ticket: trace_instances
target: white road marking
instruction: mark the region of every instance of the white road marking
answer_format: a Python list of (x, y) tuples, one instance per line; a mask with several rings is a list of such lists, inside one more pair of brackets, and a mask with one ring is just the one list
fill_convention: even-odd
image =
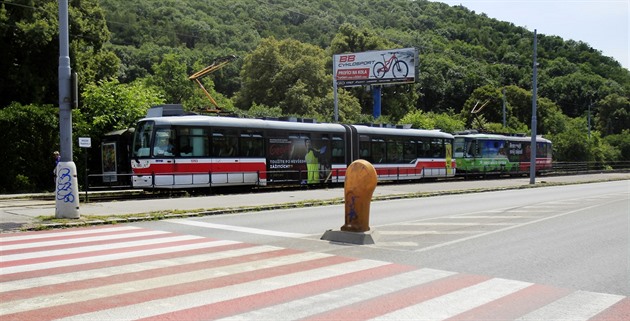
[(228, 225), (211, 223), (196, 221), (179, 219), (177, 220), (170, 220), (169, 222), (186, 225), (208, 228), (226, 230), (246, 233), (263, 235), (284, 237), (293, 238), (303, 238), (309, 236), (308, 234), (293, 233), (260, 229)]
[(377, 317), (375, 320), (412, 320), (417, 319), (420, 315), (422, 320), (443, 320), (490, 302), (523, 289), (533, 284), (531, 283), (496, 278), (486, 281), (427, 301), (398, 310), (394, 312)]
[(541, 218), (540, 219), (527, 222), (521, 224), (517, 224), (504, 228), (474, 235), (451, 241), (438, 244), (420, 249), (416, 250), (416, 252), (422, 252), (431, 250), (463, 242), (493, 234), (498, 233), (534, 224), (548, 220), (568, 215), (598, 207), (601, 204), (597, 204), (587, 207), (573, 210), (555, 215)]
[(597, 314), (616, 303), (624, 298), (623, 296), (607, 294), (578, 291), (530, 313), (516, 320), (519, 321), (552, 320), (571, 320), (573, 321), (588, 320)]
[(515, 224), (513, 223), (471, 223), (473, 222), (465, 223), (443, 222), (434, 222), (436, 223), (428, 222), (424, 222), (420, 223), (407, 223), (404, 225), (421, 226), (509, 226)]

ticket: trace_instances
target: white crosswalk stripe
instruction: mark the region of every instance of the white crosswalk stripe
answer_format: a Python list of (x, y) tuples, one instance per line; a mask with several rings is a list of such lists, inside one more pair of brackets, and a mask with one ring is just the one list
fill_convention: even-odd
[(630, 314), (630, 300), (623, 296), (555, 288), (519, 281), (402, 265), (381, 261), (343, 257), (325, 253), (310, 252), (264, 245), (258, 245), (150, 230), (131, 226), (113, 226), (37, 233), (33, 232), (0, 235), (0, 320), (111, 320), (160, 319), (289, 320), (300, 319), (315, 320), (348, 319), (400, 320), (405, 319), (443, 320), (474, 312), (492, 315), (493, 309), (510, 310), (509, 304), (531, 300), (542, 291), (553, 291), (554, 295), (543, 296), (548, 300), (525, 311), (516, 310), (518, 320), (596, 320), (601, 313), (623, 316)]

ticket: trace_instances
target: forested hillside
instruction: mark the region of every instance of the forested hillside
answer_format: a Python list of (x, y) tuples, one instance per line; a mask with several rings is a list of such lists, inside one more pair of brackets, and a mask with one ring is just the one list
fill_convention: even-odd
[[(509, 132), (528, 132), (531, 117), (533, 32), (511, 23), (488, 18), (462, 7), (419, 0), (233, 0), (229, 1), (211, 0), (70, 0), (71, 67), (80, 74), (81, 107), (75, 111), (75, 135), (88, 135), (97, 141), (105, 132), (130, 126), (153, 103), (183, 103), (188, 110), (199, 111), (214, 107), (188, 77), (220, 57), (235, 55), (239, 58), (202, 80), (224, 112), (247, 116), (299, 115), (332, 122), (332, 56), (339, 53), (414, 47), (419, 51), (419, 79), (415, 84), (384, 87), (382, 93), (383, 119), (372, 119), (372, 96), (367, 88), (347, 88), (339, 93), (340, 121), (410, 123), (417, 127), (434, 128), (450, 131), (472, 128)], [(554, 140), (555, 158), (559, 160), (588, 161), (630, 160), (630, 72), (586, 43), (538, 34), (538, 132)], [(0, 0), (0, 38), (3, 49), (0, 53), (0, 124), (10, 126), (23, 116), (57, 104), (57, 73), (58, 47), (57, 2), (50, 0)], [(23, 161), (17, 154), (45, 158), (54, 150), (32, 150), (26, 142), (40, 139), (31, 129), (54, 126), (46, 117), (32, 117), (33, 127), (17, 127), (14, 134), (0, 134), (2, 140), (28, 140), (3, 160), (17, 170), (0, 181), (0, 191), (18, 178), (22, 185), (41, 188), (42, 183), (24, 172)], [(503, 99), (508, 107), (506, 128), (501, 124)], [(472, 107), (485, 104), (482, 114), (471, 115)], [(592, 136), (586, 137), (590, 109)]]
[[(223, 1), (144, 1), (102, 0), (112, 38), (111, 47), (121, 59), (125, 72), (123, 80), (131, 80), (151, 74), (151, 59), (158, 59), (165, 52), (175, 52), (188, 62), (191, 72), (194, 62), (209, 63), (216, 57), (233, 54), (243, 57), (252, 52), (264, 38), (291, 39), (325, 49), (328, 56), (343, 51), (353, 52), (375, 49), (384, 49), (388, 46), (418, 48), (420, 55), (420, 81), (414, 90), (419, 94), (411, 106), (396, 108), (392, 112), (399, 117), (413, 107), (429, 111), (442, 111), (452, 108), (459, 111), (475, 89), (485, 85), (498, 87), (512, 85), (531, 91), (532, 75), (532, 48), (533, 34), (524, 28), (476, 14), (463, 7), (450, 7), (444, 4), (421, 1), (398, 0), (392, 1), (260, 1), (238, 0), (227, 3)], [(538, 58), (540, 65), (540, 95), (557, 103), (566, 115), (573, 117), (583, 114), (592, 100), (597, 101), (613, 93), (627, 96), (630, 89), (630, 74), (615, 61), (584, 43), (564, 40), (554, 35), (539, 35)], [(240, 88), (238, 66), (227, 71), (215, 84), (218, 91), (232, 97)], [(345, 32), (346, 39), (338, 39), (344, 23), (350, 24), (352, 29)], [(368, 39), (361, 43), (360, 36)]]

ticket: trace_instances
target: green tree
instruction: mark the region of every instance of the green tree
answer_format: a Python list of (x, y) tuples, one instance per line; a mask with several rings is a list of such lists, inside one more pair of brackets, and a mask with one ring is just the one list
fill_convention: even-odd
[(435, 120), (435, 129), (440, 129), (444, 132), (453, 133), (466, 129), (464, 120), (457, 114), (452, 110), (445, 113), (434, 113), (433, 117)]
[(153, 65), (154, 75), (148, 79), (150, 85), (161, 90), (162, 93), (166, 102), (171, 103), (181, 103), (185, 100), (193, 96), (194, 85), (188, 78), (188, 64), (185, 59), (185, 58), (180, 55), (171, 53), (164, 55), (160, 62)]
[[(80, 109), (73, 113), (74, 131), (74, 137), (91, 137), (92, 148), (78, 148), (74, 146), (73, 154), (75, 158), (82, 159), (88, 154), (90, 172), (100, 173), (101, 157), (99, 148), (105, 134), (113, 131), (135, 127), (136, 121), (145, 116), (148, 109), (154, 105), (163, 104), (164, 100), (158, 90), (147, 85), (140, 80), (127, 84), (122, 84), (114, 80), (102, 80), (95, 84), (88, 84), (82, 94)], [(78, 175), (86, 174), (85, 162), (81, 161), (76, 162)], [(84, 180), (80, 179), (79, 184), (83, 184)]]
[(416, 110), (408, 113), (400, 119), (399, 124), (410, 124), (413, 128), (424, 129), (431, 129), (435, 128), (436, 124), (435, 120), (428, 114), (421, 110)]
[(607, 96), (596, 104), (599, 110), (597, 118), (597, 129), (606, 135), (615, 134), (619, 134), (624, 130), (630, 129), (630, 100), (628, 97), (624, 97), (617, 94), (612, 94)]
[(413, 128), (426, 129), (438, 129), (448, 133), (454, 133), (465, 129), (465, 123), (463, 118), (452, 111), (445, 113), (424, 112), (420, 110), (415, 110), (405, 115), (399, 122), (399, 124), (411, 124)]
[[(462, 110), (461, 116), (467, 120), (467, 124), (472, 125), (473, 121), (482, 114), (487, 123), (501, 124), (499, 125), (493, 125), (492, 131), (508, 132), (514, 133), (526, 131), (530, 131), (532, 108), (532, 93), (516, 86), (507, 86), (502, 88), (498, 88), (488, 85), (476, 89), (467, 101)], [(557, 105), (550, 100), (540, 96), (537, 102), (537, 133), (541, 135), (560, 132), (564, 129), (565, 118)], [(502, 128), (503, 110), (503, 92), (505, 92), (506, 114), (506, 128)]]
[(540, 89), (540, 95), (548, 98), (557, 103), (565, 114), (570, 117), (575, 117), (584, 115), (587, 111), (589, 105), (604, 97), (614, 93), (623, 94), (624, 90), (617, 82), (605, 79), (605, 78), (588, 71), (581, 70), (574, 73), (553, 78), (548, 81), (541, 84)]
[(358, 28), (349, 23), (344, 23), (339, 28), (332, 41), (330, 50), (335, 54), (363, 52), (364, 51), (392, 48), (395, 44), (384, 38), (379, 36), (372, 31), (366, 28)]
[(37, 192), (54, 189), (52, 172), (55, 164), (52, 157), (52, 152), (59, 149), (59, 136), (58, 109), (50, 105), (22, 105), (18, 103), (12, 103), (4, 109), (0, 109), (0, 127), (11, 130), (0, 130), (0, 141), (5, 142), (5, 151), (0, 154), (0, 162), (4, 165), (3, 173), (0, 177), (0, 193)]
[[(341, 88), (338, 91), (338, 121), (342, 123), (360, 123), (362, 118), (361, 113), (361, 107), (357, 98), (347, 91)], [(309, 109), (313, 112), (307, 115), (308, 116), (316, 119), (321, 122), (334, 122), (334, 95), (332, 91), (327, 93), (325, 97), (318, 97), (312, 100)]]
[(452, 108), (460, 110), (463, 102), (458, 105), (452, 98), (456, 95), (469, 94), (459, 91), (462, 89), (463, 67), (457, 64), (446, 55), (439, 53), (428, 53), (430, 54), (420, 55), (420, 77), (419, 82), (421, 86), (421, 106), (427, 111), (431, 110), (442, 111)]
[(236, 106), (245, 110), (254, 104), (281, 107), (284, 114), (296, 114), (301, 115), (311, 112), (307, 107), (308, 101), (318, 97), (324, 97), (330, 89), (330, 79), (326, 76), (325, 69), (326, 56), (324, 50), (317, 47), (299, 42), (295, 40), (285, 40), (279, 41), (273, 38), (267, 38), (249, 55), (245, 57), (241, 72), (242, 84), (241, 90), (236, 97)]
[(553, 143), (554, 160), (559, 161), (571, 161), (594, 162), (604, 162), (609, 160), (614, 156), (607, 143), (606, 145), (597, 131), (592, 131), (590, 137), (586, 129), (587, 125), (587, 120), (583, 117), (572, 119), (568, 122), (565, 131), (548, 136)]
[[(3, 45), (0, 55), (0, 76), (3, 80), (0, 90), (0, 108), (14, 101), (25, 104), (34, 103), (58, 104), (58, 63), (59, 59), (58, 20), (58, 8), (57, 1), (49, 0), (41, 0), (15, 3), (3, 0), (0, 10), (0, 41)], [(118, 67), (118, 60), (115, 56), (103, 49), (103, 44), (109, 40), (110, 35), (106, 26), (104, 13), (97, 0), (71, 0), (69, 4), (69, 33), (74, 36), (70, 38), (70, 54), (72, 71), (79, 72), (81, 84), (93, 82), (98, 79), (115, 75)]]
[(616, 134), (605, 136), (604, 139), (609, 145), (615, 148), (618, 152), (618, 158), (612, 160), (625, 161), (630, 161), (630, 129), (624, 129), (620, 134)]
[(260, 118), (265, 117), (273, 117), (277, 118), (283, 116), (282, 111), (279, 107), (270, 107), (262, 105), (255, 104), (254, 103), (246, 113), (248, 117)]
[(164, 103), (164, 100), (156, 89), (147, 85), (140, 81), (136, 81), (130, 84), (122, 84), (115, 80), (104, 80), (96, 84), (91, 84), (87, 86), (82, 94), (82, 105), (80, 109), (79, 121), (81, 125), (77, 129), (78, 133), (100, 138), (104, 134), (110, 131), (129, 128), (134, 126), (137, 120), (145, 116), (148, 109), (152, 106)]

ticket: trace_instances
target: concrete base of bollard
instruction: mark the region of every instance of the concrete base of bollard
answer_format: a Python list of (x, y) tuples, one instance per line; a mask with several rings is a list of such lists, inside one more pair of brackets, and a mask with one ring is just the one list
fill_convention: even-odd
[(371, 244), (375, 244), (376, 239), (378, 238), (378, 234), (376, 231), (358, 232), (352, 232), (337, 230), (327, 230), (320, 239), (333, 242), (344, 243), (356, 244), (361, 245)]

